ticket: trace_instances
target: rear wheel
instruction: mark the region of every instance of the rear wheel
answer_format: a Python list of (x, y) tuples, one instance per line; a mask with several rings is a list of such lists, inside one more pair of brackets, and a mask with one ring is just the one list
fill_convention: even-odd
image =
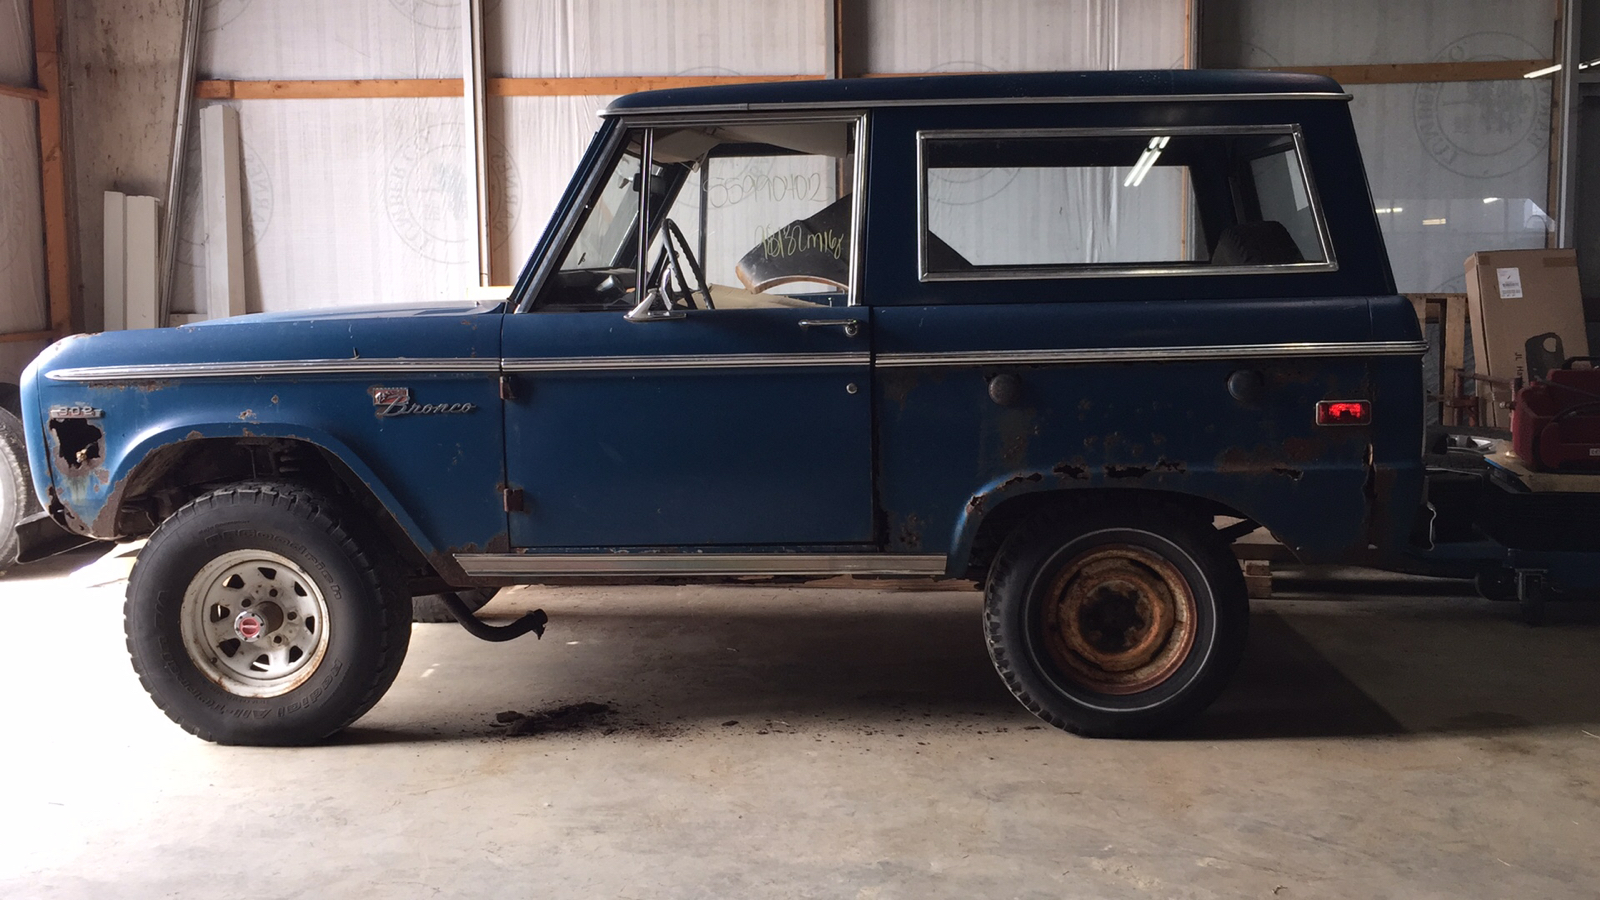
[(273, 745), (313, 743), (329, 736), (371, 709), (392, 682), (405, 655), (410, 629), (410, 597), (378, 557), (380, 547), (360, 544), (339, 520), (336, 506), (320, 496), (282, 485), (238, 485), (207, 494), (186, 505), (159, 527), (139, 556), (130, 577), (125, 612), (126, 640), (135, 671), (158, 706), (180, 726), (202, 738), (220, 743)]
[(1130, 506), (1043, 518), (1013, 533), (996, 556), (985, 598), (986, 635), (992, 661), (1015, 697), (1040, 718), (1067, 731), (1093, 737), (1132, 737), (1159, 731), (1199, 712), (1219, 694), (1242, 655), (1248, 627), (1248, 606), (1242, 574), (1228, 547), (1207, 522), (1173, 506)]

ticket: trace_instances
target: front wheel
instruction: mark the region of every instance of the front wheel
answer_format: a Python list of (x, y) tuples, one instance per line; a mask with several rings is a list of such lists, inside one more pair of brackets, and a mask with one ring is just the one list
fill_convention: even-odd
[(130, 577), (125, 610), (127, 644), (134, 668), (157, 705), (180, 726), (203, 739), (226, 744), (286, 745), (318, 742), (349, 724), (373, 706), (391, 684), (403, 660), (410, 633), (410, 596), (373, 554), (379, 548), (362, 546), (338, 519), (336, 506), (317, 495), (284, 485), (234, 485), (197, 498), (164, 522), (141, 552)]
[(1241, 571), (1228, 547), (1207, 522), (1177, 507), (1132, 505), (1046, 517), (1020, 529), (1005, 542), (994, 561), (985, 597), (985, 631), (992, 662), (1016, 698), (1044, 721), (1069, 731), (1091, 737), (1134, 737), (1162, 730), (1200, 711), (1217, 696), (1241, 658), (1248, 629), (1248, 603)]

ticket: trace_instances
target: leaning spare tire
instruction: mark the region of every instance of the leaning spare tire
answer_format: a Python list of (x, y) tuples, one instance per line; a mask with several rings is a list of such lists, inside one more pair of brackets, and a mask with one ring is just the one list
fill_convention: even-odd
[(0, 571), (10, 568), (17, 560), (19, 545), (15, 529), (18, 523), (41, 509), (32, 487), (27, 458), (23, 425), (11, 412), (0, 408)]

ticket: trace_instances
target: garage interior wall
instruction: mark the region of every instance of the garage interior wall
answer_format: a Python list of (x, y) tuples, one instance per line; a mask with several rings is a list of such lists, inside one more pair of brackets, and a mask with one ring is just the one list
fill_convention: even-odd
[[(1464, 259), (1478, 249), (1544, 248), (1546, 239), (1551, 132), (1551, 83), (1549, 79), (1503, 81), (1347, 86), (1371, 188), (1399, 289), (1403, 292), (1464, 292)], [(1333, 4), (1311, 0), (1211, 0), (1205, 6), (1202, 60), (1207, 67), (1223, 68), (1544, 59), (1552, 57), (1556, 3), (1500, 0), (1413, 0), (1405, 3), (1359, 0)]]
[[(35, 103), (29, 100), (0, 95), (0, 333), (34, 332), (48, 327), (46, 272), (39, 144)], [(0, 84), (31, 85), (34, 81), (34, 55), (29, 0), (0, 0)], [(17, 371), (43, 346), (40, 342), (0, 343), (0, 372)]]
[[(240, 113), (246, 187), (246, 299), (250, 310), (280, 310), (350, 303), (459, 299), (474, 280), (470, 186), (463, 173), (463, 108), (456, 98), (413, 99), (231, 100)], [(658, 0), (485, 3), (486, 69), (491, 76), (519, 78), (684, 75), (826, 75), (831, 61), (831, 1), (801, 0), (757, 4), (728, 0), (689, 4)], [(881, 0), (867, 9), (866, 55), (875, 71), (912, 72), (1073, 68), (1162, 68), (1182, 64), (1187, 33), (1184, 0), (1075, 0), (1071, 2), (940, 0), (915, 6)], [(449, 78), (461, 72), (460, 9), (453, 3), (362, 0), (333, 7), (310, 0), (237, 1), (209, 6), (200, 59), (201, 78), (250, 80)], [(493, 281), (508, 284), (540, 236), (609, 95), (488, 98), (488, 158)], [(206, 224), (198, 200), (198, 153), (190, 153), (174, 310), (204, 309)]]
[[(460, 298), (475, 278), (468, 237), (472, 206), (462, 167), (462, 101), (433, 99), (227, 100), (241, 115), (246, 186), (247, 299), (250, 310)], [(1517, 81), (1349, 86), (1374, 192), (1401, 290), (1461, 290), (1463, 258), (1475, 249), (1545, 245), (1550, 144), (1549, 81)], [(489, 76), (821, 75), (831, 70), (830, 0), (781, 0), (769, 3), (594, 0), (484, 1)], [(1190, 18), (1186, 0), (932, 0), (916, 3), (856, 0), (850, 33), (858, 69), (874, 73), (1089, 68), (1165, 68), (1185, 64)], [(64, 5), (72, 110), (78, 272), (86, 323), (100, 322), (100, 191), (111, 189), (160, 195), (163, 191), (183, 3), (178, 0), (96, 0)], [(1357, 0), (1337, 6), (1301, 0), (1204, 0), (1202, 61), (1208, 68), (1550, 58), (1556, 3), (1491, 0)], [(202, 79), (458, 78), (461, 68), (460, 7), (449, 0), (207, 0), (199, 69)], [(489, 97), (488, 146), (494, 281), (507, 284), (528, 254), (610, 96)], [(176, 310), (203, 306), (205, 225), (198, 202), (198, 154), (190, 154)], [(23, 0), (0, 0), (1, 11)]]

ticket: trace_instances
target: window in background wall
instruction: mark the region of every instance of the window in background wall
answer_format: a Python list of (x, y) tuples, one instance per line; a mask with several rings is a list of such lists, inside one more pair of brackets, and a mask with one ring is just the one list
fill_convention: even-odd
[(1019, 278), (1170, 272), (1199, 274), (1287, 266), (1331, 268), (1332, 261), (1315, 193), (1303, 166), (1293, 127), (1223, 131), (1182, 130), (927, 133), (922, 136), (922, 273), (925, 280), (1004, 277)]

